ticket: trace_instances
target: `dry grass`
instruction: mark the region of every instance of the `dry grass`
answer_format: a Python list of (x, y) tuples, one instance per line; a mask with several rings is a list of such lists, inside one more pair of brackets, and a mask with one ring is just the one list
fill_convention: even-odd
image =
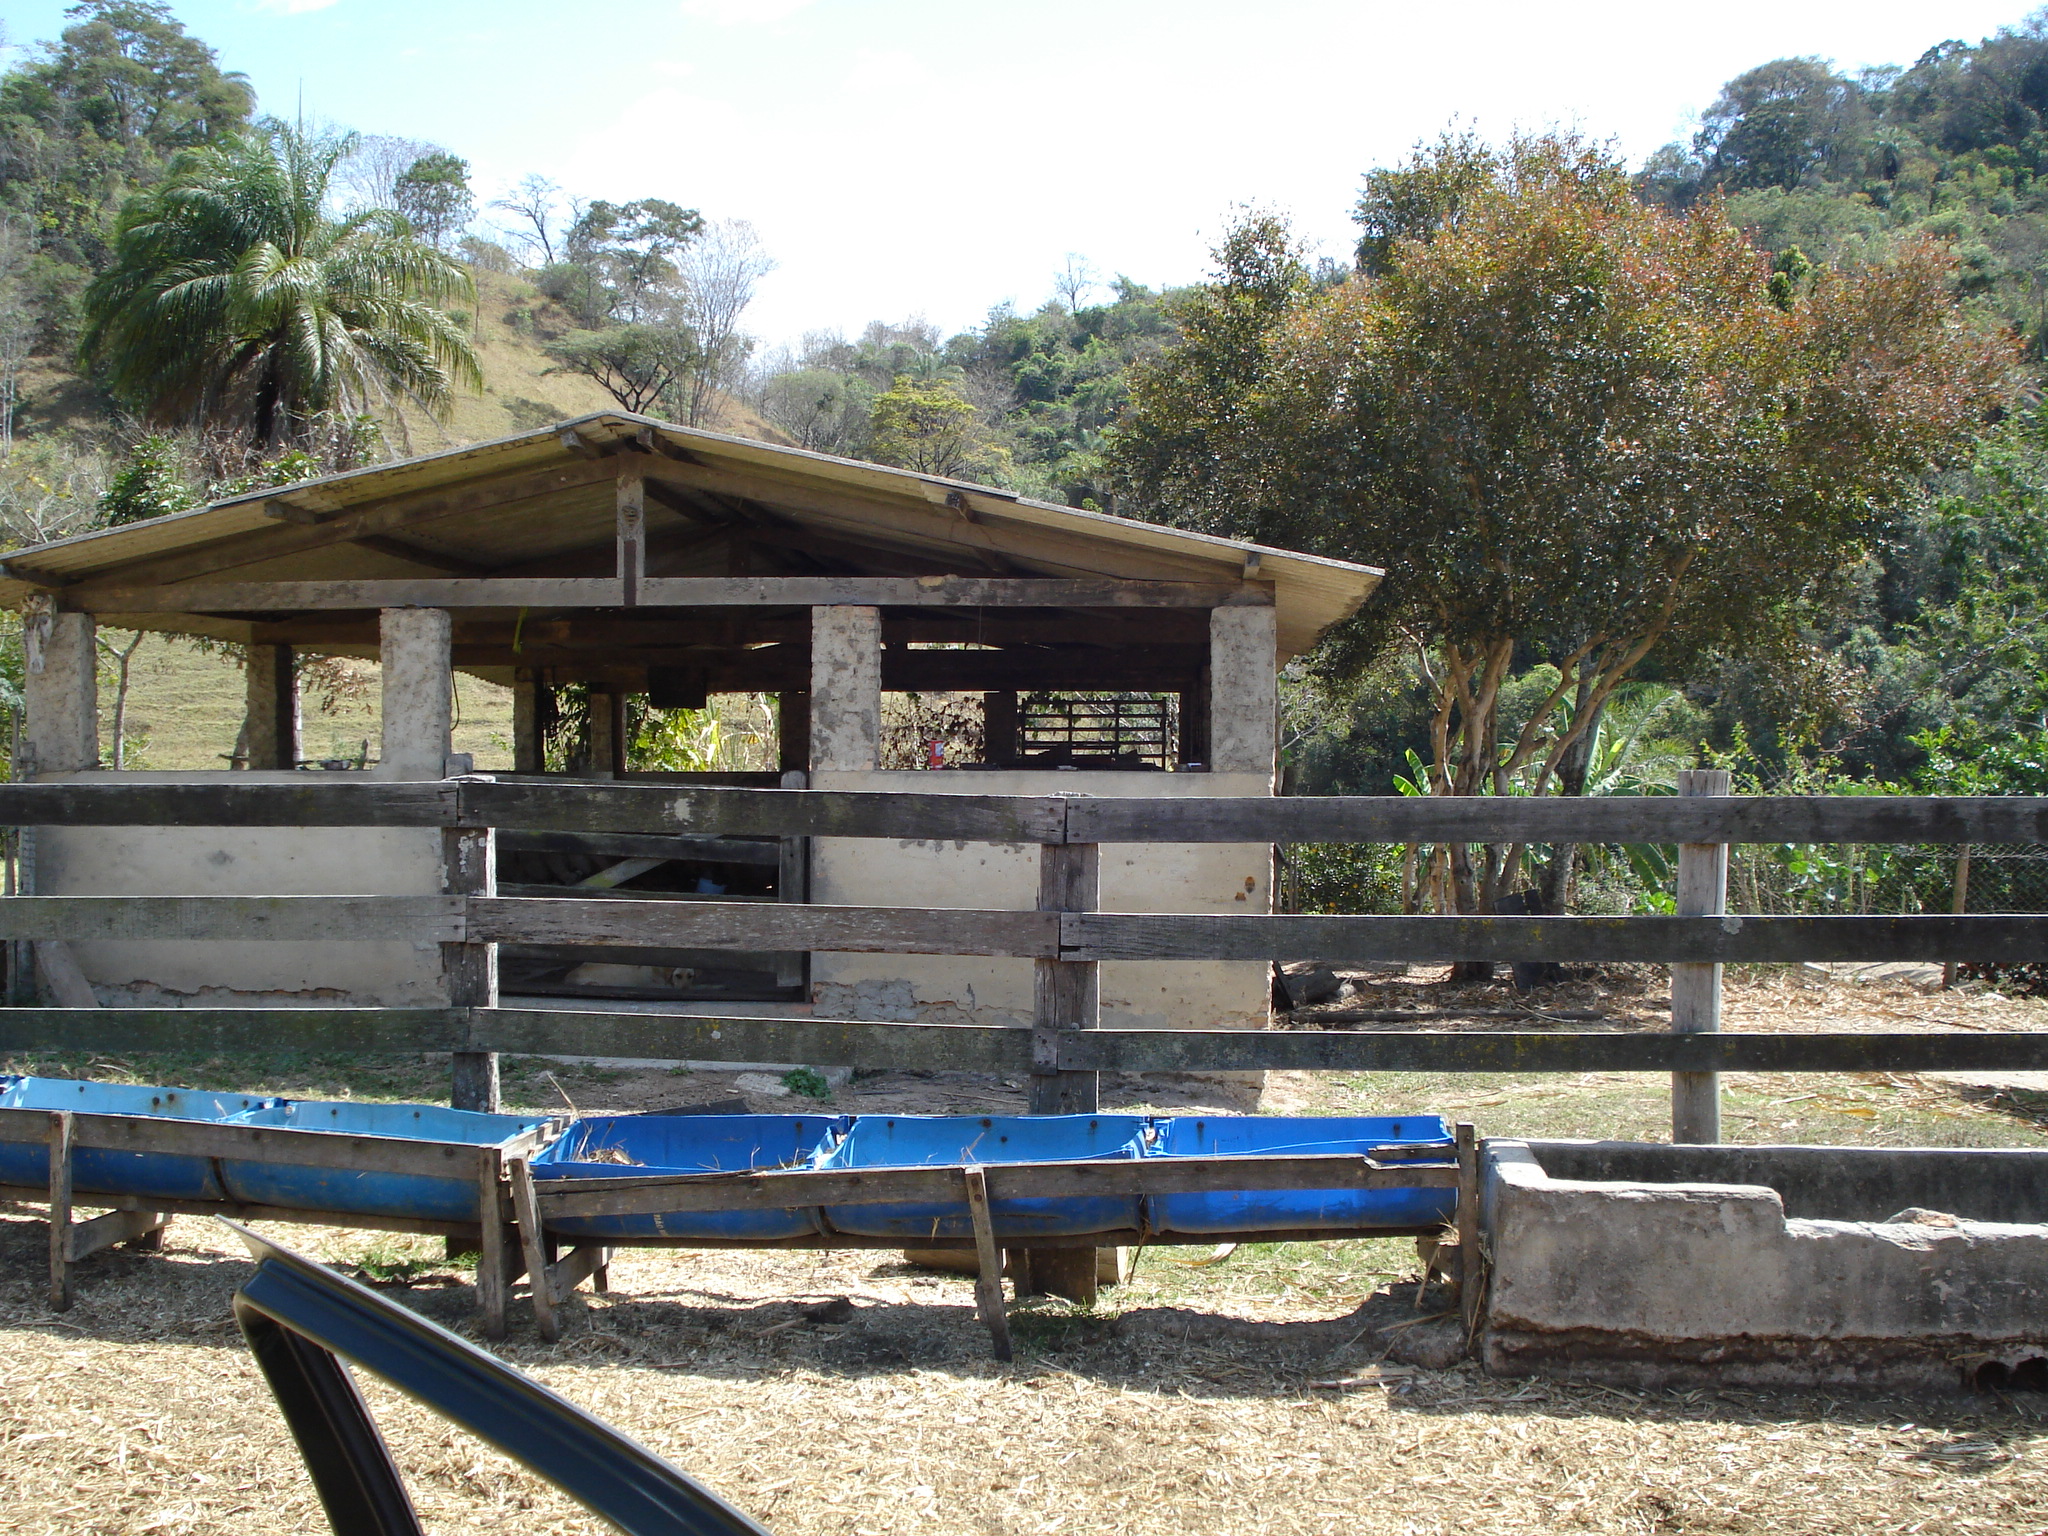
[[(964, 1277), (908, 1270), (891, 1254), (628, 1253), (615, 1265), (612, 1295), (580, 1298), (563, 1343), (541, 1345), (518, 1303), (505, 1357), (699, 1475), (778, 1532), (1009, 1536), (1070, 1531), (1502, 1536), (1524, 1533), (2048, 1533), (2048, 1407), (2037, 1396), (1888, 1399), (1745, 1393), (1629, 1394), (1372, 1363), (1418, 1353), (1441, 1324), (1413, 1326), (1417, 1267), (1410, 1244), (1245, 1245), (1218, 1262), (1207, 1248), (1154, 1249), (1096, 1311), (1038, 1302), (1013, 1311), (1019, 1361), (991, 1363)], [(228, 1320), (228, 1299), (249, 1264), (221, 1228), (181, 1217), (162, 1256), (110, 1252), (83, 1267), (78, 1308), (59, 1319), (42, 1309), (40, 1223), (0, 1207), (0, 1528), (27, 1533), (324, 1531), (282, 1423)], [(2045, 1097), (1920, 1078), (1731, 1078), (1740, 1138), (2040, 1145)], [(1654, 1078), (1322, 1077), (1288, 1074), (1272, 1081), (1270, 1110), (1448, 1109), (1493, 1134), (1657, 1134), (1669, 1102)], [(601, 1527), (495, 1455), (373, 1384), (369, 1392), (432, 1531), (588, 1531)], [(2041, 1027), (2048, 1008), (1982, 994), (1925, 994), (1904, 983), (1846, 986), (1766, 973), (1734, 979), (1729, 1020), (1792, 1028)], [(373, 1279), (435, 1319), (471, 1331), (471, 1275), (440, 1260), (438, 1242), (356, 1232), (271, 1227), (269, 1235)], [(261, 1087), (385, 1098), (432, 1092), (438, 1063), (264, 1063)], [(1009, 1109), (1022, 1083), (889, 1074), (844, 1090), (834, 1108)], [(587, 1113), (725, 1095), (722, 1077), (554, 1065)], [(1587, 985), (1620, 1028), (1663, 1028), (1655, 980), (1620, 974)], [(97, 1063), (96, 1075), (215, 1081), (258, 1068), (198, 1058)], [(554, 1102), (539, 1063), (507, 1073), (514, 1095)], [(1131, 1081), (1114, 1087), (1127, 1106), (1202, 1093)], [(1503, 995), (1470, 994), (1466, 1005), (1509, 1006)]]
[[(1996, 1400), (1848, 1401), (1742, 1393), (1641, 1395), (1490, 1380), (1472, 1371), (1363, 1370), (1397, 1335), (1373, 1335), (1372, 1323), (1414, 1316), (1407, 1291), (1333, 1306), (1331, 1298), (1232, 1276), (1239, 1256), (1199, 1271), (1148, 1253), (1111, 1315), (1048, 1308), (1018, 1312), (1019, 1361), (990, 1363), (965, 1278), (908, 1272), (890, 1255), (652, 1254), (630, 1254), (561, 1345), (539, 1345), (520, 1319), (506, 1357), (705, 1479), (780, 1533), (1270, 1532), (1274, 1533), (1775, 1532), (2038, 1532), (2048, 1503), (2048, 1428), (2037, 1407)], [(323, 1531), (293, 1449), (227, 1318), (227, 1298), (249, 1267), (219, 1228), (181, 1218), (166, 1254), (95, 1260), (75, 1312), (53, 1321), (35, 1296), (37, 1238), (27, 1221), (0, 1222), (0, 1322), (11, 1344), (0, 1370), (0, 1479), (12, 1532)], [(542, 1485), (430, 1416), (374, 1386), (371, 1397), (432, 1531), (602, 1529)], [(467, 1328), (468, 1285), (419, 1283), (396, 1294), (437, 1318)], [(336, 1261), (394, 1241), (365, 1233), (272, 1231)], [(421, 1258), (426, 1280), (456, 1278)]]

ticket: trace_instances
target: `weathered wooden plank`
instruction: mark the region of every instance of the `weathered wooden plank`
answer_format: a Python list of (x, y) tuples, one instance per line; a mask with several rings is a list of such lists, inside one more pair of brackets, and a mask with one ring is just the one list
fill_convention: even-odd
[(538, 1330), (545, 1341), (552, 1342), (559, 1338), (559, 1324), (556, 1310), (558, 1296), (545, 1242), (528, 1159), (520, 1156), (503, 1160), (520, 1249), (529, 1281), (530, 1301)]
[(570, 1054), (686, 1061), (797, 1062), (820, 1066), (1013, 1073), (1025, 1070), (1029, 1060), (1029, 1031), (989, 1026), (890, 1024), (803, 1019), (753, 1018), (501, 1007), (475, 1011), (468, 1038), (473, 1048), (520, 1054)]
[(90, 940), (377, 940), (460, 941), (464, 929), (462, 898), (378, 896), (38, 896), (0, 899), (0, 938)]
[(458, 787), (449, 783), (377, 783), (351, 776), (309, 774), (297, 783), (241, 783), (242, 776), (223, 773), (215, 783), (159, 784), (127, 782), (0, 783), (0, 825), (217, 826), (382, 826), (435, 827), (455, 824), (459, 813)]
[(312, 1129), (237, 1125), (147, 1117), (74, 1113), (73, 1147), (229, 1159), (366, 1172), (470, 1178), (476, 1170), (480, 1149), (474, 1144), (417, 1140), (395, 1136), (368, 1136)]
[(74, 1223), (65, 1233), (66, 1257), (74, 1263), (108, 1247), (160, 1232), (169, 1219), (168, 1213), (152, 1210), (108, 1211), (84, 1222)]
[(1445, 962), (1462, 960), (1539, 961), (1782, 963), (1809, 961), (1971, 960), (2024, 963), (2048, 956), (2048, 916), (1604, 917), (1384, 917), (1068, 914), (1061, 916), (1062, 958), (1078, 960), (1284, 960)]
[(985, 1170), (977, 1165), (959, 1169), (969, 1210), (977, 1258), (975, 1288), (977, 1313), (991, 1334), (993, 1353), (998, 1360), (1008, 1361), (1014, 1356), (1004, 1303), (1001, 1255), (995, 1239)]
[(179, 1051), (201, 1049), (220, 1051), (416, 1052), (457, 1049), (466, 1040), (466, 1010), (442, 1008), (136, 1009), (0, 1008), (0, 1051)]
[(1095, 798), (1074, 800), (1070, 813), (1069, 840), (1109, 842), (1387, 842), (1486, 841), (1642, 843), (1879, 843), (2048, 842), (2048, 798), (1824, 796), (1688, 799), (1661, 797), (1389, 797)]
[(2048, 1031), (2020, 1033), (1977, 1032), (1675, 1035), (1602, 1032), (1562, 1033), (1230, 1031), (1092, 1031), (1061, 1039), (1061, 1064), (1106, 1071), (1312, 1070), (1448, 1073), (1655, 1072), (1685, 1071), (1826, 1072), (1973, 1070), (2048, 1070)]
[[(639, 607), (687, 608), (772, 606), (1005, 607), (1130, 607), (1205, 608), (1273, 602), (1270, 584), (939, 576), (925, 577), (820, 577), (647, 578), (634, 582)], [(626, 605), (626, 583), (617, 577), (452, 577), (307, 581), (189, 581), (152, 585), (101, 585), (62, 594), (68, 609), (98, 614), (358, 610), (405, 607), (518, 609), (617, 608)]]
[[(1093, 1114), (1099, 1107), (1099, 1075), (1090, 1072), (1063, 1073), (1036, 1058), (1048, 1051), (1057, 1062), (1056, 1040), (1062, 1032), (1093, 1029), (1099, 1022), (1099, 967), (1053, 958), (1034, 961), (1034, 1028), (1036, 1039), (1029, 1106), (1033, 1114)], [(1093, 912), (1099, 905), (1100, 871), (1099, 844), (1068, 844), (1041, 848), (1037, 909), (1053, 914)]]
[(797, 577), (651, 578), (640, 585), (643, 606), (690, 608), (711, 606), (1040, 607), (1106, 607), (1208, 608), (1247, 605), (1270, 606), (1274, 601), (1272, 584), (1251, 582), (1187, 582), (1101, 578), (1037, 578), (932, 575), (908, 577), (827, 576)]
[(410, 607), (492, 609), (618, 607), (623, 603), (623, 584), (615, 577), (532, 577), (524, 578), (424, 578), (309, 581), (184, 582), (159, 586), (103, 587), (64, 594), (62, 601), (72, 610), (99, 614), (350, 610), (361, 611)]
[(961, 840), (1045, 844), (1065, 840), (1066, 801), (1059, 797), (900, 794), (773, 789), (706, 788), (661, 784), (565, 785), (556, 782), (470, 782), (459, 785), (464, 825), (516, 827), (528, 831), (718, 836), (840, 836), (942, 841)]
[(782, 858), (781, 840), (746, 840), (716, 836), (658, 835), (619, 833), (549, 832), (522, 830), (501, 830), (496, 841), (500, 854), (545, 852), (597, 857), (641, 857), (769, 866), (777, 866)]
[[(1446, 1151), (1441, 1161), (1383, 1166), (1364, 1156), (1341, 1154), (1279, 1157), (1236, 1156), (972, 1165), (983, 1170), (991, 1200), (1100, 1197), (1289, 1189), (1368, 1189), (1456, 1187), (1459, 1169)], [(584, 1178), (535, 1181), (536, 1194), (543, 1221), (565, 1217), (700, 1211), (784, 1209), (814, 1206), (960, 1200), (963, 1192), (959, 1165), (906, 1168), (743, 1172), (661, 1177)]]
[(541, 781), (386, 784), (341, 775), (309, 776), (294, 784), (238, 783), (226, 775), (210, 784), (69, 783), (0, 785), (0, 825), (373, 826), (500, 826), (529, 836), (561, 833), (717, 837), (824, 835), (1039, 843), (1107, 841), (1213, 842), (1428, 841), (1446, 838), (1658, 842), (2048, 842), (2048, 797), (1495, 798), (1403, 797), (1119, 799), (723, 789), (638, 784), (598, 785)]
[(52, 1310), (68, 1311), (74, 1299), (69, 1238), (73, 1212), (73, 1175), (72, 1156), (75, 1145), (75, 1117), (67, 1110), (53, 1113), (23, 1110), (23, 1114), (42, 1117), (48, 1142), (48, 1299)]
[(500, 898), (471, 898), (467, 930), (472, 942), (639, 945), (747, 950), (791, 950), (1050, 957), (1059, 954), (1058, 914), (970, 909), (931, 910), (911, 908), (793, 905), (715, 900), (669, 903), (576, 898)]

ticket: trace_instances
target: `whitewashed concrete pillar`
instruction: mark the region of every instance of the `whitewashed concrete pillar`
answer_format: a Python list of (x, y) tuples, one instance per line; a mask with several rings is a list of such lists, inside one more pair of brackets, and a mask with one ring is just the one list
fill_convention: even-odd
[(810, 707), (810, 767), (815, 770), (872, 770), (879, 766), (881, 695), (881, 624), (879, 608), (869, 606), (838, 606), (813, 608)]
[(424, 608), (383, 609), (380, 618), (380, 656), (382, 676), (382, 757), (377, 776), (386, 780), (413, 781), (443, 778), (450, 749), (452, 706), (451, 620), (447, 610)]
[(25, 705), (24, 742), (36, 773), (89, 770), (99, 767), (96, 673), (96, 625), (90, 615), (57, 612), (49, 599), (32, 600), (24, 616)]
[(258, 770), (295, 768), (300, 755), (301, 714), (294, 655), (290, 645), (254, 644), (247, 647), (246, 674), (246, 710), (249, 768)]
[(1273, 773), (1277, 748), (1277, 610), (1271, 605), (1218, 607), (1211, 612), (1210, 635), (1209, 770), (1215, 773)]

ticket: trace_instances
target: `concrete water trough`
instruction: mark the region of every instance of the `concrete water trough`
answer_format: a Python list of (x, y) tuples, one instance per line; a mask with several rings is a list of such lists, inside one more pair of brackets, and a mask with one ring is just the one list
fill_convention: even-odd
[(1482, 1218), (1491, 1265), (1480, 1344), (1485, 1368), (1500, 1375), (1551, 1375), (1646, 1387), (1703, 1384), (1831, 1388), (2040, 1390), (2048, 1387), (2048, 1150), (1904, 1149), (1785, 1146), (1671, 1146), (1658, 1144), (1491, 1140), (1482, 1150)]

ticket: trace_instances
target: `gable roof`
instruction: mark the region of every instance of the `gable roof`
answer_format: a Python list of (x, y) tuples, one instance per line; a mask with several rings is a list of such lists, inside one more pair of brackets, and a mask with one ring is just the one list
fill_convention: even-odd
[[(1298, 654), (1363, 603), (1384, 573), (1369, 567), (1062, 506), (984, 486), (676, 425), (622, 412), (602, 412), (500, 439), (224, 499), (204, 507), (21, 549), (0, 562), (0, 603), (84, 582), (127, 584), (206, 577), (241, 582), (394, 578), (430, 574), (606, 574), (615, 527), (616, 457), (631, 454), (649, 479), (650, 561), (669, 560), (668, 574), (700, 574), (711, 553), (704, 536), (722, 526), (798, 569), (1138, 579), (1204, 582), (1254, 579), (1274, 585), (1282, 657)], [(233, 636), (235, 624), (217, 616), (150, 614), (149, 628)], [(654, 540), (665, 512), (670, 553)]]

